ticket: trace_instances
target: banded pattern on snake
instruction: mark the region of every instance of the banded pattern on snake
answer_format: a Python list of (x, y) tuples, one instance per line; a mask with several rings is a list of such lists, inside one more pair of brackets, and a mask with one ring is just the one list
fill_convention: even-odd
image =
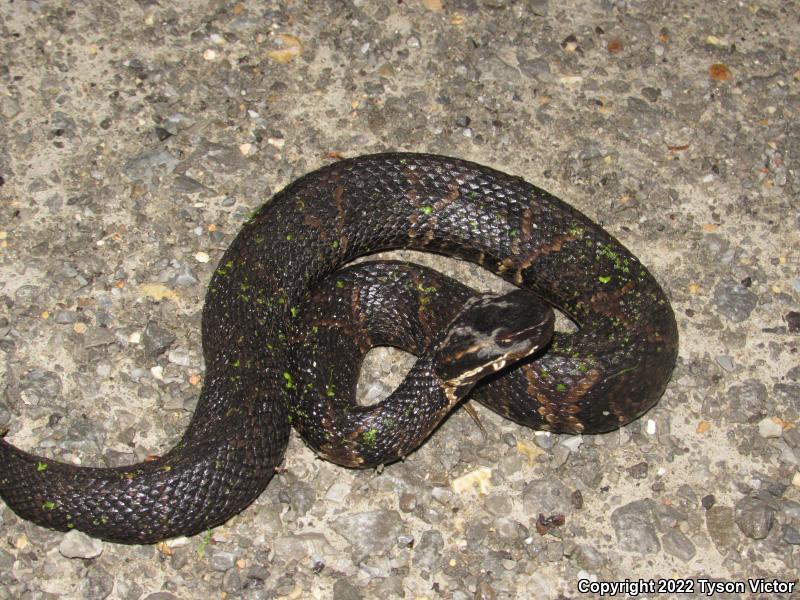
[[(29, 454), (0, 439), (0, 495), (16, 513), (39, 524), (63, 531), (75, 528), (98, 537), (125, 543), (145, 543), (207, 530), (244, 509), (263, 491), (285, 451), (291, 422), (320, 454), (347, 465), (367, 466), (400, 458), (423, 441), (435, 425), (418, 426), (419, 418), (441, 418), (484, 375), (504, 366), (504, 371), (474, 388), (473, 396), (520, 424), (561, 432), (582, 433), (608, 431), (632, 421), (656, 403), (669, 380), (677, 354), (677, 330), (672, 310), (661, 287), (635, 256), (590, 219), (553, 196), (520, 179), (471, 162), (436, 155), (388, 153), (339, 161), (298, 179), (263, 205), (243, 227), (222, 257), (207, 289), (202, 330), (206, 375), (199, 402), (185, 434), (174, 448), (156, 460), (118, 468), (76, 467)], [(446, 410), (428, 411), (430, 383), (401, 385), (403, 409), (388, 418), (366, 419), (345, 395), (354, 370), (343, 368), (340, 381), (317, 381), (322, 360), (313, 368), (312, 346), (297, 319), (306, 312), (312, 323), (331, 313), (314, 309), (312, 292), (331, 274), (356, 257), (398, 247), (430, 251), (473, 261), (532, 293), (480, 300), (455, 315), (420, 369), (449, 389)], [(522, 315), (522, 331), (535, 332), (534, 341), (515, 349), (507, 363), (523, 358), (545, 344), (553, 321), (533, 296), (539, 296), (571, 317), (579, 327), (574, 333), (555, 332), (544, 353), (509, 367), (500, 350), (483, 363), (475, 359), (489, 334), (500, 336), (489, 346), (515, 345), (521, 338), (509, 329), (497, 328), (496, 310)], [(319, 346), (316, 357), (332, 360), (340, 351)], [(350, 294), (348, 301), (368, 303), (370, 297)], [(530, 310), (508, 308), (518, 300)], [(397, 435), (414, 426), (414, 436)]]

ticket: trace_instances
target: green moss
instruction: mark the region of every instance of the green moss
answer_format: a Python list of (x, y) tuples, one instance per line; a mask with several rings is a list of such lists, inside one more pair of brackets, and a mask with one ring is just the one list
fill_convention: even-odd
[(51, 511), (56, 508), (56, 504), (55, 502), (50, 500), (47, 500), (43, 502), (42, 507), (43, 510)]
[(197, 552), (198, 558), (202, 560), (204, 556), (205, 549), (211, 541), (212, 532), (209, 528), (204, 534), (199, 544)]
[(429, 205), (423, 205), (420, 210), (423, 214), (428, 215), (432, 214), (433, 210), (433, 207)]
[(234, 266), (234, 260), (228, 260), (225, 264), (221, 266), (216, 269), (216, 273), (221, 276), (226, 276)]
[(37, 462), (36, 465), (36, 470), (39, 472), (43, 472), (47, 470), (48, 466), (49, 465), (45, 462)]
[(295, 388), (295, 384), (292, 376), (289, 372), (285, 371), (283, 373), (283, 377), (286, 383), (285, 382), (285, 387), (288, 389), (293, 389)]
[(573, 237), (581, 237), (584, 235), (585, 231), (583, 227), (576, 223), (573, 223), (570, 227), (568, 231), (569, 235)]
[(374, 447), (375, 443), (376, 443), (377, 431), (374, 427), (362, 433), (362, 441), (364, 445), (370, 448)]

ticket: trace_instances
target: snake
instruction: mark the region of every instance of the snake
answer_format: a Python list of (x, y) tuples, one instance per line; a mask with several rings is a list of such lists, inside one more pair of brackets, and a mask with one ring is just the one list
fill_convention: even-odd
[[(58, 531), (76, 530), (117, 543), (146, 543), (208, 531), (242, 511), (262, 493), (282, 461), (292, 426), (321, 457), (352, 467), (372, 467), (401, 459), (421, 444), (451, 409), (468, 396), (522, 425), (559, 433), (584, 434), (610, 431), (633, 421), (655, 405), (665, 390), (678, 356), (678, 329), (668, 297), (648, 269), (614, 237), (578, 210), (521, 178), (470, 161), (430, 154), (383, 153), (339, 160), (294, 180), (250, 216), (221, 257), (206, 291), (201, 328), (205, 374), (197, 405), (182, 438), (163, 455), (132, 465), (109, 468), (71, 465), (25, 451), (0, 438), (0, 496), (19, 517)], [(348, 268), (354, 259), (394, 248), (437, 253), (476, 263), (516, 286), (514, 291), (499, 295), (452, 292), (438, 280), (430, 283), (425, 272), (400, 266)], [(364, 408), (350, 398), (359, 359), (346, 353), (381, 344), (395, 344), (420, 354), (407, 379), (385, 401)], [(410, 297), (412, 317), (363, 308), (393, 302), (375, 291), (389, 279), (396, 290), (417, 290)], [(549, 307), (554, 307), (576, 324), (574, 330), (554, 331)], [(458, 308), (438, 308), (450, 293), (460, 296)], [(391, 322), (399, 325), (399, 333), (386, 330)], [(324, 338), (340, 341), (327, 347)]]

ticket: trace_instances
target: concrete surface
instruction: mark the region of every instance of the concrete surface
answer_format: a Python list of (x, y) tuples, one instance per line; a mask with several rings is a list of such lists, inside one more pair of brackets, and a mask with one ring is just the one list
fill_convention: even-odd
[[(500, 0), (76, 2), (16, 1), (0, 5), (0, 369), (4, 388), (0, 416), (15, 444), (63, 460), (96, 465), (126, 464), (166, 450), (186, 426), (203, 379), (199, 322), (205, 286), (219, 257), (249, 212), (296, 177), (333, 159), (389, 149), (426, 151), (472, 159), (523, 177), (557, 194), (602, 223), (648, 264), (671, 296), (680, 327), (681, 351), (675, 375), (659, 406), (631, 426), (605, 436), (540, 436), (477, 408), (490, 436), (486, 441), (462, 409), (414, 456), (379, 473), (349, 471), (318, 460), (294, 437), (281, 473), (254, 506), (206, 535), (157, 546), (125, 547), (43, 530), (0, 507), (0, 598), (186, 598), (596, 598), (609, 587), (581, 593), (590, 584), (645, 580), (636, 597), (698, 597), (704, 591), (734, 590), (714, 597), (790, 597), (736, 591), (751, 578), (796, 582), (800, 559), (800, 392), (798, 358), (800, 84), (798, 4), (778, 1), (709, 2)], [(382, 394), (403, 363), (383, 357), (371, 362), (367, 393)], [(475, 285), (488, 281), (476, 267), (446, 264)]]

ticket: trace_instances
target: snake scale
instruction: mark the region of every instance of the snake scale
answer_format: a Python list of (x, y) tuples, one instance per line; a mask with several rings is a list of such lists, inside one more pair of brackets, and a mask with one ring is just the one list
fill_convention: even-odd
[[(476, 383), (471, 396), (518, 423), (555, 432), (587, 433), (611, 430), (634, 420), (657, 402), (669, 380), (677, 355), (678, 336), (673, 312), (662, 289), (644, 266), (613, 237), (581, 213), (526, 181), (468, 161), (427, 154), (386, 153), (339, 161), (297, 179), (260, 208), (242, 228), (221, 259), (209, 285), (203, 310), (202, 333), (206, 375), (196, 410), (182, 439), (162, 457), (121, 468), (77, 467), (30, 454), (0, 439), (0, 495), (19, 516), (57, 530), (77, 529), (98, 537), (123, 543), (148, 543), (178, 535), (192, 535), (221, 523), (248, 506), (265, 489), (283, 455), (292, 424), (320, 455), (345, 465), (368, 466), (400, 458), (420, 444), (436, 424), (419, 425), (419, 419), (441, 419)], [(429, 251), (473, 261), (529, 292), (468, 301), (469, 309), (427, 309), (446, 296), (443, 282), (429, 283), (426, 273), (401, 266), (370, 267), (334, 272), (356, 257), (398, 247)], [(357, 407), (347, 396), (357, 374), (358, 358), (347, 359), (355, 366), (335, 368), (346, 347), (363, 352), (368, 345), (391, 343), (422, 353), (433, 336), (438, 340), (427, 357), (421, 356), (407, 379), (387, 402), (402, 402), (402, 410), (375, 416), (375, 407)], [(400, 334), (362, 325), (364, 321), (386, 322), (361, 310), (372, 302), (392, 305), (376, 291), (382, 280), (406, 281), (405, 289), (417, 289), (415, 315), (389, 318), (407, 323)], [(544, 351), (528, 358), (551, 335), (552, 319), (540, 311), (533, 294), (567, 314), (579, 326), (575, 332), (555, 332)], [(545, 337), (520, 348), (522, 336), (497, 325), (498, 311), (523, 320), (521, 331)], [(326, 309), (326, 286), (347, 292)], [(316, 338), (337, 338), (343, 345), (330, 349)], [(433, 333), (441, 325), (451, 328), (447, 334)], [(514, 346), (507, 362), (502, 353)]]

